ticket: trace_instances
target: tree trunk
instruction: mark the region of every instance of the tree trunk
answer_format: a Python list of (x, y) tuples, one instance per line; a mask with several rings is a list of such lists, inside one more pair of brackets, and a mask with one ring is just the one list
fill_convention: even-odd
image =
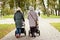
[(56, 17), (57, 15), (57, 10), (55, 9)]
[(59, 7), (58, 12), (58, 16), (60, 16), (60, 0), (59, 1)]
[(44, 12), (44, 16), (47, 12), (46, 11), (45, 3), (44, 5), (44, 0), (42, 0), (45, 11)]
[(58, 16), (60, 16), (60, 10), (58, 10)]

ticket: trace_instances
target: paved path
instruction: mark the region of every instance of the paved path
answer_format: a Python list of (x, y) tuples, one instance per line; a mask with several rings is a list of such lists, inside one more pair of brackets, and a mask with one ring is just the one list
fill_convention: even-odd
[(50, 23), (55, 22), (60, 22), (60, 18), (46, 18), (48, 19), (43, 19), (46, 21)]
[[(26, 18), (25, 25), (26, 23), (25, 27), (27, 34), (27, 36), (16, 39), (18, 38), (15, 38), (14, 33), (15, 29), (11, 32), (1, 39), (2, 40), (60, 40), (60, 32), (57, 31), (59, 30), (57, 30), (52, 26), (49, 24), (50, 23), (45, 20), (46, 19), (38, 18), (40, 19), (39, 22), (39, 27), (41, 35), (36, 37), (36, 38), (29, 37), (28, 34), (29, 27), (28, 22), (28, 20)], [(22, 34), (22, 36), (23, 36), (23, 35)]]
[(6, 19), (2, 20), (4, 19), (0, 20), (0, 24), (14, 24), (14, 20), (11, 18), (7, 18), (9, 19)]

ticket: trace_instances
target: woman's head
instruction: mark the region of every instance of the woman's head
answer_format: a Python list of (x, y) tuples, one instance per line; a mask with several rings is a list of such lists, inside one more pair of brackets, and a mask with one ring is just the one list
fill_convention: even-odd
[(16, 11), (18, 12), (22, 12), (21, 8), (19, 7), (17, 7)]
[(29, 6), (29, 10), (32, 11), (35, 9), (31, 6)]

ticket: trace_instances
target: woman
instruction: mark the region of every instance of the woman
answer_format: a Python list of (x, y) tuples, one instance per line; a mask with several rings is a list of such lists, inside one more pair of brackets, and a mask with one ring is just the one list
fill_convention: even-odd
[(38, 19), (36, 12), (35, 12), (33, 7), (30, 6), (29, 9), (30, 11), (28, 13), (28, 17), (30, 28), (32, 35), (32, 37), (36, 37), (34, 33), (35, 33), (35, 29), (37, 26), (36, 21), (37, 23)]
[(23, 21), (25, 21), (22, 13), (20, 8), (18, 6), (18, 8), (15, 14), (14, 15), (14, 19), (16, 27), (15, 35), (17, 38), (20, 37), (22, 24), (23, 24)]

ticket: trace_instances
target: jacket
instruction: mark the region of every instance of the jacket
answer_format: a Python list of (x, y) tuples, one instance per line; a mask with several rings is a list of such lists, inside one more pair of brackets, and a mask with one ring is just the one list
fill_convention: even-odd
[(14, 14), (14, 18), (15, 24), (17, 28), (21, 28), (23, 23), (23, 21), (25, 21), (22, 13), (18, 11)]
[[(36, 24), (34, 20), (38, 21), (38, 17), (35, 11), (30, 11), (28, 12), (28, 20), (29, 20), (29, 25), (30, 25), (30, 27), (35, 27)], [(33, 15), (31, 16), (31, 15)], [(32, 17), (33, 16), (33, 18)], [(33, 19), (33, 18), (35, 18)]]

